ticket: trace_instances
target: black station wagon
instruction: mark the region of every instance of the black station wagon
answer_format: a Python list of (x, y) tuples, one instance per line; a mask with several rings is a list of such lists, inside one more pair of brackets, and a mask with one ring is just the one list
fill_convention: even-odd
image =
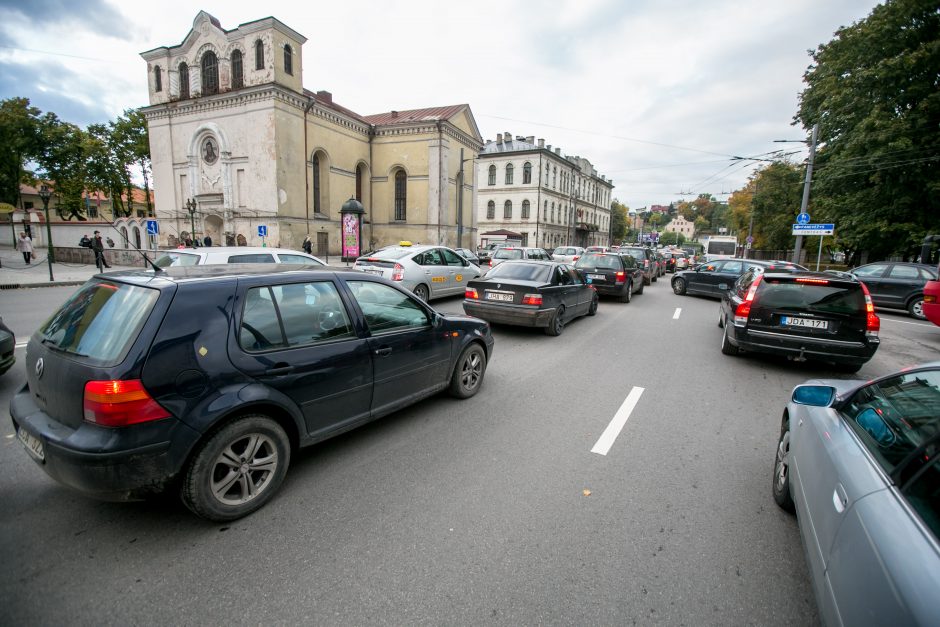
[(125, 500), (174, 489), (194, 513), (215, 521), (233, 520), (259, 508), (273, 496), (285, 476), (293, 450), (327, 439), (444, 390), (459, 398), (471, 397), (479, 390), (494, 343), (487, 322), (467, 317), (442, 314), (385, 279), (338, 268), (288, 265), (174, 267), (159, 272), (133, 271), (99, 275), (80, 288), (30, 339), (26, 355), (27, 384), (11, 399), (10, 412), (17, 435), (31, 457), (55, 480), (89, 495), (112, 500)]

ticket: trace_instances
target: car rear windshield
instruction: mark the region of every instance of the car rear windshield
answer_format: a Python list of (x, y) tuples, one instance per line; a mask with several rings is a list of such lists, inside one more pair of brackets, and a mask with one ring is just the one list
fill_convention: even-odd
[(41, 343), (56, 350), (87, 358), (96, 365), (110, 366), (120, 362), (126, 354), (157, 301), (159, 294), (157, 290), (110, 281), (100, 280), (87, 283), (68, 300), (62, 306), (37, 332)]
[(368, 257), (373, 258), (387, 260), (399, 260), (407, 255), (415, 252), (414, 248), (402, 247), (391, 247), (389, 248), (383, 249), (373, 253)]
[(618, 252), (622, 254), (628, 254), (636, 259), (641, 261), (646, 259), (646, 250), (639, 248), (627, 248), (623, 247)]
[(161, 268), (183, 266), (191, 266), (199, 264), (200, 255), (175, 251), (173, 252), (165, 252), (155, 261), (155, 265)]
[(865, 313), (866, 307), (863, 292), (859, 284), (817, 283), (808, 283), (770, 278), (763, 281), (754, 298), (761, 306), (776, 309), (793, 309), (823, 313), (852, 314)]
[(522, 249), (508, 248), (500, 248), (493, 254), (493, 259), (522, 259), (524, 255), (524, 251)]
[(487, 278), (514, 279), (541, 282), (548, 282), (550, 278), (551, 266), (542, 264), (528, 263), (505, 263), (497, 265), (487, 274)]
[(615, 254), (605, 254), (589, 253), (581, 257), (576, 263), (575, 267), (579, 269), (603, 269), (622, 270), (623, 266), (619, 256)]

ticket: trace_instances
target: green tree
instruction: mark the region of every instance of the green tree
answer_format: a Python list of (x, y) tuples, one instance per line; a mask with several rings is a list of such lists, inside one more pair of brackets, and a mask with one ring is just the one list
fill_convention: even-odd
[(834, 38), (812, 53), (813, 62), (804, 75), (805, 86), (796, 118), (807, 129), (819, 122), (820, 132), (812, 192), (813, 218), (822, 213), (835, 223), (839, 244), (850, 250), (868, 249), (875, 259), (894, 254), (914, 254), (925, 234), (940, 232), (940, 210), (937, 199), (940, 194), (940, 125), (937, 120), (940, 109), (940, 14), (935, 0), (888, 0), (865, 19), (837, 31)]
[(110, 124), (111, 138), (111, 144), (124, 176), (124, 188), (128, 197), (128, 206), (125, 210), (128, 215), (133, 211), (132, 199), (133, 188), (130, 166), (136, 166), (142, 173), (148, 215), (154, 214), (149, 192), (150, 151), (148, 130), (145, 117), (139, 110), (127, 109), (118, 119)]
[(611, 204), (611, 241), (616, 242), (623, 241), (627, 233), (629, 220), (628, 217), (629, 208), (615, 199)]
[(57, 198), (56, 210), (61, 218), (70, 220), (74, 217), (82, 218), (84, 212), (83, 197), (86, 187), (86, 133), (76, 125), (61, 121), (54, 113), (48, 112), (40, 119), (40, 130), (42, 141), (42, 150), (36, 160), (44, 177), (52, 181)]
[(40, 118), (41, 112), (38, 108), (31, 106), (27, 98), (10, 98), (0, 102), (0, 167), (0, 201), (20, 207), (20, 184), (32, 180), (31, 174), (26, 169), (26, 164), (37, 158), (41, 150), (40, 131)]

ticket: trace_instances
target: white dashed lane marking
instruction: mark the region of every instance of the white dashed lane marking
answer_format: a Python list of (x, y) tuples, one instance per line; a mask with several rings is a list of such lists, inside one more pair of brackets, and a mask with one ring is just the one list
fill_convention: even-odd
[(674, 320), (679, 318), (681, 314), (682, 309), (680, 308), (676, 308), (673, 317)]
[(633, 387), (625, 400), (616, 413), (605, 430), (591, 450), (591, 452), (606, 456), (612, 446), (622, 430), (644, 391), (643, 387)]

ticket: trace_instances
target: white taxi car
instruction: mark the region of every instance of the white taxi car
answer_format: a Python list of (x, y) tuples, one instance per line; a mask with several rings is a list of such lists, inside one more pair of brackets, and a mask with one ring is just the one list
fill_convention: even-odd
[(467, 282), (481, 275), (481, 269), (448, 247), (433, 245), (414, 245), (410, 242), (402, 241), (396, 246), (390, 246), (358, 258), (354, 264), (353, 269), (377, 275), (397, 282), (423, 300), (427, 301), (439, 297), (464, 294)]

